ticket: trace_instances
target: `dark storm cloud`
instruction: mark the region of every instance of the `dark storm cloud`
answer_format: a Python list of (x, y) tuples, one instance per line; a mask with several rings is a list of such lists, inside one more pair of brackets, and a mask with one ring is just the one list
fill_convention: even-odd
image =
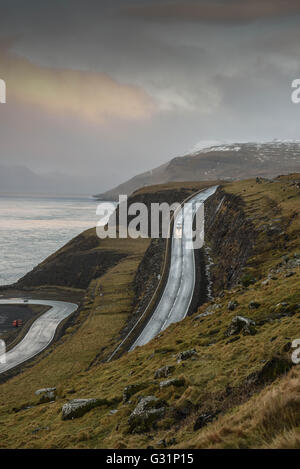
[(127, 14), (149, 20), (153, 19), (166, 20), (186, 20), (207, 22), (238, 23), (248, 22), (253, 20), (292, 15), (296, 13), (300, 14), (300, 7), (299, 0), (257, 0), (245, 1), (237, 0), (215, 1), (200, 0), (201, 1), (184, 1), (162, 2), (156, 5), (138, 4), (129, 6), (123, 9)]
[(59, 170), (76, 174), (84, 179), (88, 190), (92, 180), (97, 180), (90, 192), (100, 191), (186, 151), (199, 140), (245, 140), (281, 138), (299, 138), (299, 107), (290, 104), (291, 81), (300, 76), (300, 39), (299, 2), (259, 1), (184, 1), (141, 0), (137, 2), (122, 0), (105, 1), (87, 0), (44, 1), (40, 0), (0, 0), (0, 42), (7, 44), (0, 50), (0, 78), (7, 74), (8, 103), (0, 111), (0, 162), (22, 164), (41, 171)]

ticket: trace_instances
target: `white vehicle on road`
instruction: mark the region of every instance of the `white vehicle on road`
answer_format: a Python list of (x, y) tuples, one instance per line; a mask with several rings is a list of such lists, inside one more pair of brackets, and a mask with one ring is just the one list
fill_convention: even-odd
[(182, 220), (178, 220), (180, 221), (177, 221), (175, 231), (175, 236), (176, 238), (180, 238), (182, 237), (183, 229), (183, 224)]

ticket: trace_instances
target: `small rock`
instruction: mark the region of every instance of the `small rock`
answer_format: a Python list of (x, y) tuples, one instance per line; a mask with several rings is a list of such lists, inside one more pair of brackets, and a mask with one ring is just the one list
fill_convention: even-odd
[(251, 309), (258, 309), (260, 307), (260, 303), (255, 301), (251, 301), (248, 305), (248, 308)]
[(110, 410), (109, 413), (111, 415), (115, 415), (118, 411), (118, 409), (112, 409), (114, 410)]
[(257, 322), (257, 326), (261, 326), (265, 325), (268, 321), (267, 319), (263, 319)]
[(63, 405), (62, 410), (62, 419), (67, 420), (81, 417), (87, 412), (92, 409), (98, 406), (102, 405), (107, 404), (107, 400), (97, 399), (74, 399)]
[(223, 306), (222, 305), (217, 303), (214, 304), (209, 306), (205, 311), (205, 312), (199, 314), (194, 317), (193, 318), (194, 321), (198, 320), (213, 314), (214, 313), (219, 309)]
[(238, 302), (236, 301), (229, 301), (228, 306), (228, 310), (231, 311), (235, 310), (238, 305)]
[(167, 441), (167, 445), (169, 446), (176, 445), (176, 438), (171, 438), (169, 439), (171, 440)]
[(166, 442), (163, 438), (162, 440), (158, 441), (156, 445), (158, 447), (166, 448), (167, 446)]
[(131, 396), (132, 396), (144, 388), (143, 384), (133, 384), (125, 387), (123, 391), (123, 401), (124, 403), (128, 402)]
[(276, 303), (275, 310), (276, 312), (280, 312), (285, 311), (288, 306), (288, 303), (286, 302), (282, 302), (277, 304)]
[(285, 352), (289, 352), (291, 349), (292, 344), (290, 341), (288, 342), (284, 345), (282, 349), (284, 353)]
[(138, 404), (130, 416), (128, 422), (130, 426), (130, 431), (136, 433), (141, 433), (149, 430), (156, 421), (164, 417), (166, 410), (166, 405), (165, 401), (160, 400), (153, 396), (147, 396), (142, 398), (141, 398)]
[(193, 316), (193, 321), (196, 321), (202, 318), (205, 314), (206, 313), (202, 313), (200, 314), (199, 314), (194, 317)]
[(40, 431), (45, 430), (49, 430), (49, 429), (48, 425), (47, 427), (39, 427), (35, 428), (32, 432), (34, 434), (39, 432)]
[(40, 396), (39, 401), (38, 403), (41, 404), (53, 401), (55, 401), (56, 397), (56, 388), (54, 387), (50, 388), (43, 388), (36, 391), (35, 390), (35, 395), (38, 396)]
[(197, 355), (197, 353), (195, 349), (190, 349), (192, 350), (187, 350), (179, 353), (177, 356), (177, 362), (180, 362), (182, 360), (186, 360), (192, 357)]
[(164, 381), (160, 382), (160, 388), (164, 388), (166, 387), (173, 386), (177, 387), (184, 386), (185, 382), (185, 380), (184, 379), (174, 378), (175, 379), (171, 379)]
[(168, 440), (167, 445), (170, 446), (176, 444), (176, 438), (170, 438), (172, 439)]
[(152, 360), (154, 358), (155, 354), (154, 352), (152, 353), (151, 353), (147, 359), (148, 360)]
[(155, 372), (154, 377), (156, 379), (161, 378), (165, 378), (167, 377), (174, 372), (175, 368), (176, 367), (172, 366), (167, 365), (165, 366), (160, 368)]
[(215, 416), (216, 415), (210, 414), (203, 414), (198, 416), (194, 425), (193, 429), (196, 431), (202, 428), (208, 424), (208, 423), (212, 422)]
[(255, 326), (255, 322), (252, 320), (248, 318), (241, 316), (235, 316), (232, 320), (231, 324), (228, 329), (226, 333), (226, 336), (230, 336), (241, 333), (244, 335), (253, 335), (256, 333)]
[(295, 275), (295, 272), (293, 271), (291, 271), (285, 274), (286, 279), (287, 278), (291, 277)]

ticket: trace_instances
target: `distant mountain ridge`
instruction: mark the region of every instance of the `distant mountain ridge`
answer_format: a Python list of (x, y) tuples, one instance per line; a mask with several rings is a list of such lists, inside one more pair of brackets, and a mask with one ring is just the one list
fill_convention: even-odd
[(43, 194), (65, 194), (88, 193), (81, 178), (75, 177), (57, 172), (44, 174), (38, 174), (26, 167), (21, 165), (8, 166), (4, 165), (0, 165), (0, 193), (20, 193)]
[(300, 141), (280, 141), (276, 141), (260, 143), (255, 142), (241, 143), (219, 144), (200, 149), (183, 156), (175, 157), (167, 163), (156, 168), (138, 175), (110, 190), (94, 196), (102, 200), (116, 200), (120, 194), (129, 194), (142, 187), (151, 185), (177, 181), (225, 180), (244, 179), (258, 176), (271, 178), (281, 174), (286, 174), (294, 172), (300, 172)]

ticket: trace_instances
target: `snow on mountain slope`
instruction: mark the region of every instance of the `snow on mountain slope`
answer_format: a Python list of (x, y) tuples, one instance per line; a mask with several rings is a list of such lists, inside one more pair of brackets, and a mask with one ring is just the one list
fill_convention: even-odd
[(166, 164), (145, 173), (135, 176), (128, 181), (105, 193), (97, 196), (102, 199), (117, 199), (119, 194), (129, 194), (138, 189), (147, 185), (160, 184), (172, 181), (190, 181), (213, 180), (221, 179), (225, 180), (244, 179), (258, 176), (271, 178), (281, 174), (300, 172), (300, 141), (285, 141), (276, 140), (269, 142), (240, 142), (232, 143), (210, 142), (201, 142), (193, 147), (193, 151), (188, 154), (174, 158)]

